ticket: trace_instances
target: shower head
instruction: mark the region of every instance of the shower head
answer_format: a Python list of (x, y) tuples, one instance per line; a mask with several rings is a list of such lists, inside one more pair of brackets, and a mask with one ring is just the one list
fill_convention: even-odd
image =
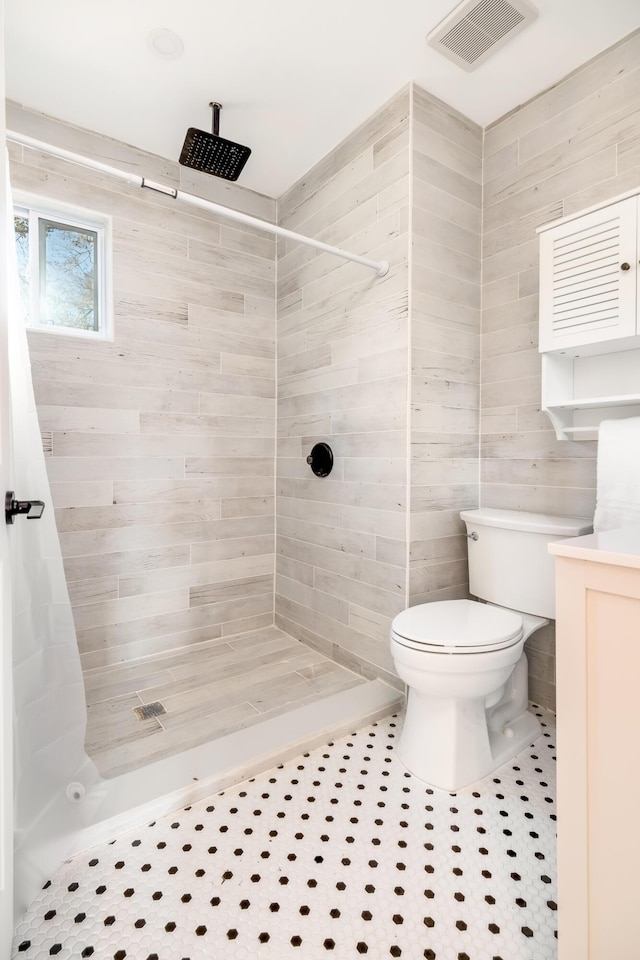
[(188, 129), (179, 160), (179, 164), (232, 181), (236, 181), (251, 153), (251, 149), (240, 144), (222, 138), (218, 135), (221, 104), (212, 101), (210, 105), (213, 111), (212, 134), (192, 127)]

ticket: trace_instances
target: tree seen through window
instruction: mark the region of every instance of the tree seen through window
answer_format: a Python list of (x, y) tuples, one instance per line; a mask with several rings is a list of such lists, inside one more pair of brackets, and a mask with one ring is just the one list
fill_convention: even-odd
[(101, 328), (99, 278), (99, 231), (81, 225), (50, 219), (32, 210), (16, 210), (14, 217), (15, 235), (21, 295), (26, 321), (29, 326), (69, 329), (81, 332), (99, 332)]
[(96, 244), (97, 236), (94, 231), (82, 230), (51, 221), (39, 220), (41, 250), (40, 263), (41, 281), (40, 288), (42, 321), (48, 324), (86, 330), (97, 330), (96, 292)]

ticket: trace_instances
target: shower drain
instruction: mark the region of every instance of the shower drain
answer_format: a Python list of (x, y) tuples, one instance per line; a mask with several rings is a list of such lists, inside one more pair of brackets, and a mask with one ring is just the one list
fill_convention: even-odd
[(142, 720), (166, 714), (166, 709), (160, 701), (155, 701), (132, 709), (136, 715), (137, 719)]

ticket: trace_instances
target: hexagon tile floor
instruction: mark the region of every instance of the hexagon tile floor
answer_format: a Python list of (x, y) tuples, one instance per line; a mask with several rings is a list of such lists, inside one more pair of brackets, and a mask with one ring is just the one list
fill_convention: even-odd
[(279, 960), (283, 958), (402, 958), (409, 960), (551, 960), (556, 956), (554, 765), (553, 714), (536, 708), (544, 734), (529, 748), (490, 777), (455, 794), (430, 789), (406, 772), (392, 752), (400, 721), (388, 718), (186, 809), (131, 832), (63, 864), (38, 897), (17, 929), (12, 957), (28, 960), (50, 957), (127, 960)]

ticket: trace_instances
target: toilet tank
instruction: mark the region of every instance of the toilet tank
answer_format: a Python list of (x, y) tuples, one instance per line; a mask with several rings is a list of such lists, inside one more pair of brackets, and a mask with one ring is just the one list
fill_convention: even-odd
[(471, 595), (495, 604), (533, 615), (555, 619), (555, 580), (554, 559), (548, 552), (548, 544), (553, 541), (575, 537), (592, 532), (592, 522), (583, 518), (565, 517), (498, 509), (482, 508), (460, 512), (467, 529), (468, 540), (469, 590)]

